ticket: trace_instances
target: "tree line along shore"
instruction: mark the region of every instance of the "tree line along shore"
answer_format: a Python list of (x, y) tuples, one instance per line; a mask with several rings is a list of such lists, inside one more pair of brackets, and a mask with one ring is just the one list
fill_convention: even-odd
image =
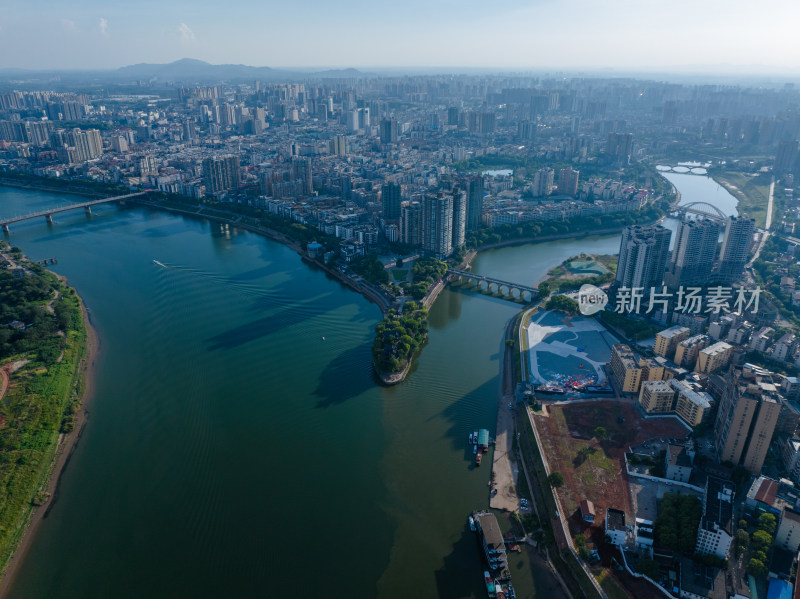
[(56, 461), (59, 454), (69, 450), (79, 433), (74, 430), (84, 391), (83, 375), (88, 349), (88, 326), (79, 295), (59, 277), (27, 259), (20, 250), (3, 241), (0, 245), (0, 367), (4, 372), (5, 392), (0, 394), (0, 509), (0, 573), (4, 574), (37, 509), (50, 500), (49, 481), (57, 474)]

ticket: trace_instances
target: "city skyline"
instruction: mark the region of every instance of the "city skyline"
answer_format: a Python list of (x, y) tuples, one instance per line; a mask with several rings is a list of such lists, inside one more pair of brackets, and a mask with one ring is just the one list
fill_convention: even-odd
[(34, 8), (19, 2), (10, 2), (0, 14), (0, 68), (47, 69), (110, 69), (143, 62), (162, 63), (190, 57), (216, 64), (246, 64), (276, 67), (363, 68), (416, 68), (600, 69), (702, 72), (729, 72), (759, 74), (797, 73), (800, 45), (790, 28), (800, 15), (800, 7), (784, 0), (771, 0), (754, 11), (745, 2), (707, 2), (700, 5), (683, 0), (671, 4), (667, 12), (653, 3), (618, 2), (612, 10), (583, 0), (529, 4), (512, 0), (485, 10), (485, 4), (474, 2), (424, 4), (415, 0), (378, 10), (359, 0), (349, 0), (336, 6), (314, 1), (299, 14), (289, 6), (271, 6), (240, 0), (227, 4), (228, 19), (181, 0), (167, 5), (146, 0), (131, 6), (113, 6), (94, 0), (68, 4), (45, 0)]

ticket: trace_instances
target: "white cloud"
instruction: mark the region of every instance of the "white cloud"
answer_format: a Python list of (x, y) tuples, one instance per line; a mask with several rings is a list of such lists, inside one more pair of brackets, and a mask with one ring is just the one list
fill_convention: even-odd
[(108, 21), (104, 18), (100, 18), (99, 24), (99, 28), (102, 35), (104, 36), (108, 36)]
[(77, 33), (78, 29), (74, 21), (68, 19), (62, 18), (60, 21), (62, 27), (66, 30), (73, 33)]
[(181, 23), (178, 28), (182, 42), (187, 43), (195, 41), (195, 35), (193, 31), (185, 23)]

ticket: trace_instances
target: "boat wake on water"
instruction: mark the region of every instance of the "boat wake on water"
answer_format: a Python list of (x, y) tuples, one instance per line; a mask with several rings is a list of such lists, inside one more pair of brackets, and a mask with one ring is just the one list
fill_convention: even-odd
[[(219, 284), (238, 293), (252, 297), (261, 298), (269, 298), (274, 304), (284, 304), (286, 299), (285, 296), (274, 289), (256, 284), (243, 283), (229, 277), (223, 276), (214, 272), (210, 272), (190, 267), (173, 264), (166, 264), (153, 258), (152, 263), (157, 266), (169, 270), (174, 274), (180, 273), (184, 275), (196, 277)], [(298, 298), (294, 300), (300, 304), (309, 303), (313, 302), (313, 298), (298, 299)]]

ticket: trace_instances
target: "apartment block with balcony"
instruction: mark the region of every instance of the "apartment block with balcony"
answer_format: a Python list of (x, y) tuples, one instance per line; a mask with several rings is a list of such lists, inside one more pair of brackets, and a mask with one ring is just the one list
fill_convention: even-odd
[(673, 357), (678, 344), (689, 337), (691, 333), (689, 328), (681, 326), (674, 326), (657, 333), (654, 348), (656, 354), (671, 360)]
[(641, 380), (642, 371), (638, 364), (632, 351), (628, 345), (620, 344), (614, 344), (612, 348), (611, 368), (623, 392), (628, 393), (635, 393), (639, 391)]

